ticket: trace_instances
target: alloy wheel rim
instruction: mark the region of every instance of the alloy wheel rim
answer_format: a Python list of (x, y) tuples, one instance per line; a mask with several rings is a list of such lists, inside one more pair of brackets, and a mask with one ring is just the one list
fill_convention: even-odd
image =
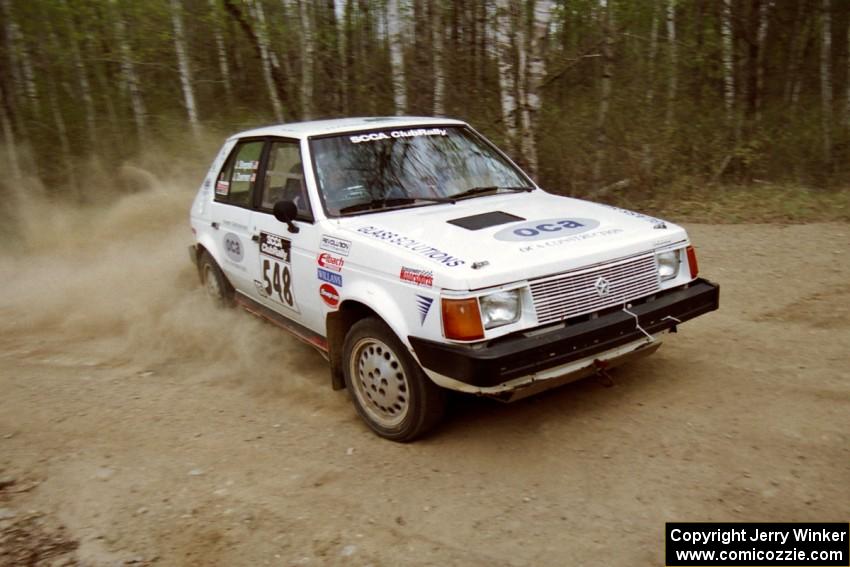
[(383, 342), (374, 338), (365, 338), (359, 340), (354, 346), (350, 369), (355, 393), (361, 406), (373, 421), (383, 427), (390, 428), (398, 426), (406, 417), (410, 408), (410, 388), (404, 368), (392, 349)]

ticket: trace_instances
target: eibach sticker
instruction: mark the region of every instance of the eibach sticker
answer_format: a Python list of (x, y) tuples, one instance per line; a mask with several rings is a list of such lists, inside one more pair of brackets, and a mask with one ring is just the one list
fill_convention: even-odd
[(333, 256), (332, 254), (322, 252), (317, 258), (317, 265), (327, 270), (331, 270), (337, 272), (341, 272), (344, 265), (344, 259), (339, 257)]

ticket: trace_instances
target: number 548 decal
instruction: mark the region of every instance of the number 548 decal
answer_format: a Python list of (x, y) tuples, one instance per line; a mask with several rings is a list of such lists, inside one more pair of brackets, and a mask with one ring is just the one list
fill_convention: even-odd
[(262, 262), (262, 282), (255, 282), (261, 295), (278, 302), (296, 311), (298, 310), (295, 302), (290, 263), (291, 241), (280, 236), (264, 232), (260, 233), (260, 251)]
[(263, 259), (263, 268), (262, 266), (265, 295), (270, 298), (277, 299), (288, 306), (294, 308), (294, 299), (292, 293), (291, 273), (289, 267), (267, 259)]

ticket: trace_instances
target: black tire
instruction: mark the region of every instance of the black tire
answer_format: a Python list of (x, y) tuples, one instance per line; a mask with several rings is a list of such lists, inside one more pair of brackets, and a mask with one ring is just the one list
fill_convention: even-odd
[(346, 387), (359, 415), (376, 434), (387, 439), (399, 442), (409, 442), (421, 436), (434, 427), (443, 418), (446, 402), (446, 392), (429, 379), (389, 327), (381, 321), (374, 318), (366, 318), (355, 323), (347, 333), (343, 348), (343, 367)]
[(198, 268), (201, 281), (207, 293), (217, 306), (222, 307), (231, 307), (234, 302), (234, 289), (229, 282), (213, 258), (207, 251), (203, 251), (199, 259)]

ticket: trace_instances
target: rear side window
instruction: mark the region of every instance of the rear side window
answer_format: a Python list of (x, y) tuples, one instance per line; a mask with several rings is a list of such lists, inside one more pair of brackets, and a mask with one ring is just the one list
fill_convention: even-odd
[(248, 207), (252, 206), (252, 196), (259, 168), (259, 164), (263, 146), (263, 141), (242, 142), (237, 145), (217, 178), (215, 190), (215, 200), (219, 202)]

